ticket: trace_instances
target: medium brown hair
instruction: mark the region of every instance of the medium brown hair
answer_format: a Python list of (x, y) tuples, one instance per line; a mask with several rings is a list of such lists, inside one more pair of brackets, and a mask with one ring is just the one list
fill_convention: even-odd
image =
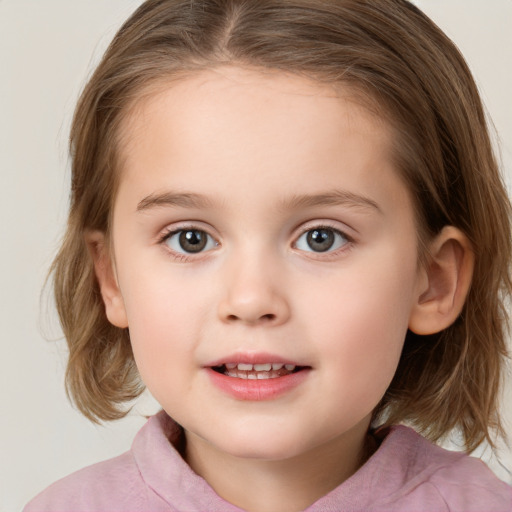
[(120, 126), (132, 104), (155, 85), (197, 70), (227, 64), (294, 73), (326, 83), (348, 85), (358, 90), (395, 130), (395, 163), (415, 201), (420, 247), (446, 225), (458, 227), (471, 241), (476, 261), (472, 285), (461, 315), (453, 325), (437, 335), (421, 336), (408, 332), (396, 375), (374, 415), (374, 421), (388, 424), (407, 421), (435, 441), (455, 428), (460, 428), (469, 451), (500, 427), (497, 409), (498, 393), (506, 351), (507, 315), (505, 304), (512, 290), (510, 269), (511, 251), (510, 204), (494, 157), (479, 94), (466, 63), (456, 47), (431, 20), (406, 0), (149, 0), (142, 4), (117, 34), (80, 97), (71, 130), (72, 176), (71, 204), (67, 232), (53, 266), (57, 306), (69, 348), (66, 388), (79, 409), (91, 420), (110, 420), (124, 416), (126, 402), (137, 397), (143, 389), (133, 360), (128, 331), (109, 324), (84, 239), (84, 231), (91, 229), (109, 233), (111, 214), (121, 167)]

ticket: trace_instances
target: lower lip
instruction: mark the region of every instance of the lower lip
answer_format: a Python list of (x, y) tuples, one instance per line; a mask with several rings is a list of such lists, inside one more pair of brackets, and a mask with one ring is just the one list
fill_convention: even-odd
[(210, 368), (206, 368), (207, 372), (213, 384), (222, 391), (236, 399), (248, 401), (262, 401), (275, 399), (291, 391), (302, 383), (307, 377), (309, 373), (309, 369), (304, 369), (294, 373), (280, 377), (269, 379), (244, 379), (227, 376), (217, 372)]

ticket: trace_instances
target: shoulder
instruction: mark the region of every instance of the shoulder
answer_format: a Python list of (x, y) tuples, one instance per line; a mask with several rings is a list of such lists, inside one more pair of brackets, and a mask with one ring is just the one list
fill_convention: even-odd
[[(175, 510), (175, 502), (180, 503), (182, 494), (181, 484), (185, 478), (183, 474), (188, 467), (171, 444), (180, 436), (181, 429), (162, 411), (149, 419), (136, 435), (130, 451), (122, 455), (87, 467), (59, 480), (33, 499), (25, 508), (24, 512), (108, 512), (148, 512), (158, 512)], [(162, 497), (162, 491), (168, 491), (167, 500)]]
[(396, 475), (401, 482), (393, 496), (388, 496), (388, 503), (396, 501), (414, 505), (433, 505), (438, 510), (465, 512), (512, 512), (512, 488), (497, 478), (485, 464), (480, 460), (462, 453), (447, 450), (431, 443), (409, 428), (401, 426), (393, 428), (386, 440), (392, 449), (386, 453), (389, 458), (395, 456), (398, 464)]
[(131, 453), (128, 452), (120, 456), (82, 469), (56, 482), (32, 500), (25, 508), (23, 512), (35, 512), (50, 511), (54, 512), (71, 510), (76, 511), (108, 510), (113, 512), (117, 510), (126, 510), (126, 504), (130, 503), (130, 509), (138, 511), (137, 502), (144, 501), (144, 488), (141, 484), (140, 476)]
[(479, 459), (464, 454), (462, 457), (455, 461), (448, 461), (444, 464), (439, 464), (429, 478), (429, 482), (450, 506), (450, 510), (498, 512), (512, 512), (512, 488), (504, 482), (497, 478), (487, 466)]

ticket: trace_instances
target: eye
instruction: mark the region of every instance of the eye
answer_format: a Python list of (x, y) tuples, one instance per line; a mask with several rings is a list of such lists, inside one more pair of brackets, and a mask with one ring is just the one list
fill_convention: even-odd
[(196, 229), (184, 229), (182, 230), (174, 231), (165, 237), (164, 242), (171, 250), (181, 253), (193, 254), (211, 250), (219, 244), (208, 234), (204, 231)]
[(338, 249), (349, 243), (349, 239), (339, 231), (328, 227), (317, 227), (303, 233), (297, 240), (295, 247), (300, 250), (304, 251), (321, 253)]

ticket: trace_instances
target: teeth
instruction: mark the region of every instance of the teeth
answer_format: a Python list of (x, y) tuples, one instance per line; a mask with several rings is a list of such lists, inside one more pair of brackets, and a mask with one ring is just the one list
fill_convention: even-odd
[(247, 373), (245, 372), (228, 372), (225, 374), (229, 377), (238, 378), (244, 380), (263, 380), (272, 379), (280, 377), (280, 375), (276, 373), (268, 372)]
[(270, 371), (272, 368), (272, 364), (268, 363), (266, 364), (258, 364), (254, 365), (254, 370), (257, 371)]
[(249, 373), (249, 378), (266, 378), (265, 373), (267, 372), (278, 371), (284, 368), (288, 371), (291, 372), (296, 369), (296, 365), (291, 364), (275, 363), (250, 364), (246, 363), (227, 363), (224, 365), (228, 374), (234, 374), (237, 370), (241, 372), (258, 372), (258, 376), (251, 376)]

